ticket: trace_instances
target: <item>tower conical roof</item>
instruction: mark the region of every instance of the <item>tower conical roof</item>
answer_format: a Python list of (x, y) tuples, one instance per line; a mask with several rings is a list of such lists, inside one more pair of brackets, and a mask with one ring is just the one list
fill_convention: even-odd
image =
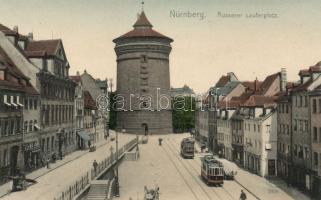
[(139, 38), (146, 37), (159, 38), (163, 38), (167, 39), (171, 42), (173, 41), (172, 39), (152, 29), (153, 26), (147, 18), (144, 12), (145, 11), (142, 11), (134, 25), (133, 24), (134, 29), (119, 37), (113, 40), (113, 42), (116, 42), (121, 39), (130, 38)]
[(139, 16), (137, 20), (133, 26), (134, 28), (141, 27), (145, 27), (150, 28), (154, 27), (152, 25), (147, 18), (143, 10), (142, 12)]

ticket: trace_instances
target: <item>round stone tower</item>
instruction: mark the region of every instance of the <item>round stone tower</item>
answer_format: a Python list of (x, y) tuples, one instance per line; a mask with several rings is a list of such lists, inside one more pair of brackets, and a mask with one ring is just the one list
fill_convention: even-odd
[(117, 130), (124, 130), (129, 133), (146, 134), (163, 134), (172, 132), (172, 119), (170, 91), (169, 55), (171, 51), (171, 45), (172, 39), (161, 34), (153, 29), (143, 10), (133, 27), (134, 29), (112, 41), (116, 44), (115, 49), (117, 57)]

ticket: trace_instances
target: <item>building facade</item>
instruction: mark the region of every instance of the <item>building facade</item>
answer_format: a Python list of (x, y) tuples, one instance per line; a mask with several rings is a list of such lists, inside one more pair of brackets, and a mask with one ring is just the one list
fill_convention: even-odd
[(310, 113), (311, 125), (310, 129), (312, 134), (311, 141), (312, 147), (311, 145), (312, 161), (312, 196), (317, 199), (321, 199), (321, 86), (318, 86), (318, 87), (311, 92), (310, 91), (309, 97), (310, 95), (310, 108), (311, 112)]
[(159, 33), (151, 28), (153, 27), (146, 17), (143, 11), (139, 16), (134, 26), (133, 30), (113, 40), (116, 45), (115, 50), (117, 57), (117, 94), (123, 98), (124, 105), (118, 107), (117, 112), (117, 130), (124, 130), (129, 133), (147, 134), (147, 132), (153, 134), (168, 133), (172, 133), (172, 116), (170, 90), (169, 59), (169, 55), (171, 51), (171, 45), (172, 39)]

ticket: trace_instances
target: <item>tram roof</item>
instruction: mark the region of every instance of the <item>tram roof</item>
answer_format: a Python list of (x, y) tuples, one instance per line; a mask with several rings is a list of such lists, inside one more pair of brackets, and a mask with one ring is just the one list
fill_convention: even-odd
[(202, 159), (202, 161), (209, 165), (210, 166), (223, 166), (223, 164), (219, 161), (214, 158), (214, 156), (210, 155), (205, 155)]
[(194, 144), (195, 140), (192, 138), (185, 138), (181, 141), (184, 142), (193, 142)]

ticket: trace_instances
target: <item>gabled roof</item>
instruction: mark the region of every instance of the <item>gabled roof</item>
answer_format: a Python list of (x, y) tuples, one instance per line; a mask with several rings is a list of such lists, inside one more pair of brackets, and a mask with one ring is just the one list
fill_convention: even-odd
[(144, 38), (148, 37), (149, 38), (163, 38), (169, 40), (169, 42), (172, 42), (174, 40), (152, 29), (153, 26), (152, 25), (147, 18), (144, 12), (145, 11), (143, 11), (135, 23), (133, 27), (134, 27), (134, 29), (128, 32), (113, 40), (115, 43), (120, 40), (122, 39), (129, 38)]
[(25, 49), (26, 55), (33, 56), (38, 56), (46, 54), (50, 56), (55, 56), (59, 47), (59, 45), (61, 42), (61, 40), (59, 39), (56, 39), (52, 40), (48, 40), (30, 41)]
[(226, 75), (227, 76), (224, 75), (222, 76), (221, 76), (219, 80), (216, 84), (215, 87), (222, 87), (226, 85), (230, 80), (230, 77)]
[(256, 91), (255, 90), (259, 89), (263, 82), (261, 81), (256, 80), (254, 81), (244, 81), (242, 82), (243, 86), (252, 91)]
[(279, 72), (274, 74), (273, 74), (266, 77), (262, 84), (260, 85), (259, 89), (256, 93), (256, 94), (260, 94), (264, 95), (268, 90), (276, 79), (278, 78), (280, 73)]

